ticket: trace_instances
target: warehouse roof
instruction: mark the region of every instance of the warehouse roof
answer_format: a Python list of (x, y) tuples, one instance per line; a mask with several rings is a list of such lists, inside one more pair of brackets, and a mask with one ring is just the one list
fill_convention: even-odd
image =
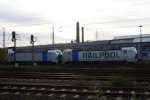
[[(135, 43), (140, 42), (140, 35), (131, 35), (127, 36), (121, 36), (115, 37), (111, 40), (111, 44), (116, 44), (129, 43)], [(150, 42), (150, 34), (142, 34), (142, 42)]]
[[(141, 42), (150, 42), (150, 37), (142, 37), (142, 41)], [(133, 42), (134, 43), (140, 42), (140, 39), (141, 38), (135, 38)]]
[[(135, 38), (139, 38), (140, 37), (140, 33), (139, 35), (132, 35), (122, 36), (114, 37), (113, 40), (122, 39), (126, 39)], [(150, 34), (142, 34), (143, 39), (145, 37), (150, 37)]]
[(111, 44), (116, 44), (129, 43), (133, 43), (134, 39), (130, 38), (131, 39), (120, 39), (116, 40), (118, 39), (114, 40), (111, 40)]

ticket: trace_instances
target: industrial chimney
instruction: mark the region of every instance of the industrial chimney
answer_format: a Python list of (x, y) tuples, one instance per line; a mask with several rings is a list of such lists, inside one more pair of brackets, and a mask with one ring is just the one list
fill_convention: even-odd
[(79, 43), (80, 41), (80, 35), (79, 30), (80, 32), (79, 27), (79, 22), (77, 22), (76, 25), (76, 42)]
[(82, 43), (84, 43), (84, 27), (82, 27)]

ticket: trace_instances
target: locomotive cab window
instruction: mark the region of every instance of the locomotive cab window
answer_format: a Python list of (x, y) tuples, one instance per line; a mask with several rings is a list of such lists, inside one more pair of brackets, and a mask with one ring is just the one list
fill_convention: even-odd
[(13, 56), (13, 53), (10, 53), (11, 56)]
[(55, 51), (59, 54), (57, 55), (61, 55), (61, 54), (59, 51)]

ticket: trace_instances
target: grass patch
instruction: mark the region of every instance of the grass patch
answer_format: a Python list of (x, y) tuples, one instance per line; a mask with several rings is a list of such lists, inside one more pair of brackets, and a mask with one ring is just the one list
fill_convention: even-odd
[(131, 80), (128, 78), (121, 76), (111, 76), (110, 78), (110, 82), (112, 86), (119, 87), (126, 87), (135, 86), (135, 81)]
[(78, 82), (77, 80), (74, 84), (74, 85), (81, 86), (87, 86), (89, 84), (84, 80), (79, 80)]

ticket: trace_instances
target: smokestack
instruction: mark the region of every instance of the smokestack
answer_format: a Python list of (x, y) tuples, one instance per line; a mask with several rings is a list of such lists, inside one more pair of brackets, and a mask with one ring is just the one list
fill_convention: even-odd
[(82, 43), (84, 43), (84, 27), (82, 27)]
[(76, 25), (76, 42), (80, 43), (78, 42), (80, 42), (80, 38), (79, 27), (79, 22), (77, 22)]

